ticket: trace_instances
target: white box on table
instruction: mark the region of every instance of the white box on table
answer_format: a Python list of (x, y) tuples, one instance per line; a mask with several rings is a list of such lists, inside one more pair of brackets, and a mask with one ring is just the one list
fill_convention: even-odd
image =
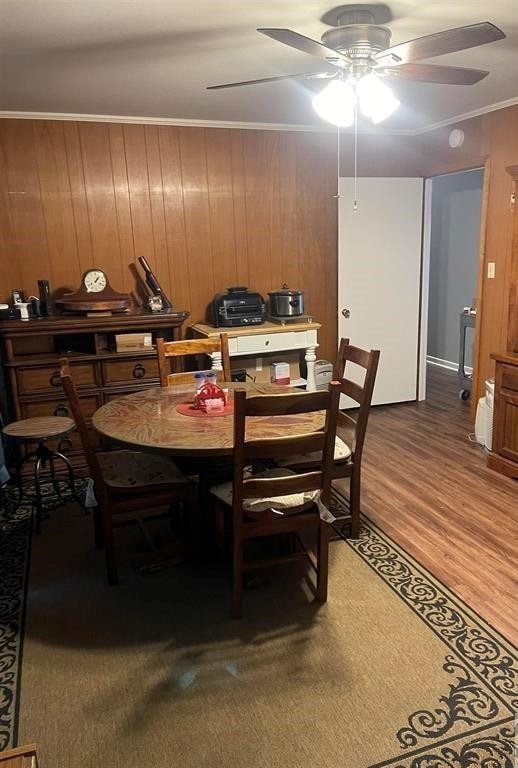
[(289, 385), (291, 381), (290, 374), (290, 366), (288, 362), (273, 362), (270, 367), (270, 379), (271, 383), (279, 384), (284, 385)]

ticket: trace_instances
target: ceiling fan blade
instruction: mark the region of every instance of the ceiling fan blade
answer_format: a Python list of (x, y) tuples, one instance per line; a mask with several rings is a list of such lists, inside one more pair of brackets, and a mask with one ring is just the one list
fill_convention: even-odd
[(373, 57), (378, 61), (386, 61), (387, 66), (420, 60), (471, 48), (505, 38), (505, 34), (497, 27), (489, 22), (484, 22), (452, 29), (414, 39), (379, 52)]
[(487, 76), (490, 72), (476, 69), (413, 63), (406, 63), (393, 68), (389, 68), (385, 69), (386, 75), (398, 79), (432, 83), (459, 85), (471, 85), (475, 84)]
[(258, 84), (280, 81), (288, 79), (309, 78), (327, 78), (332, 77), (336, 74), (336, 69), (335, 72), (329, 73), (320, 72), (318, 73), (313, 72), (284, 75), (238, 82), (229, 83), (217, 85), (207, 86), (206, 89), (211, 90), (221, 89)]
[(277, 41), (285, 44), (296, 49), (340, 67), (351, 63), (350, 59), (338, 51), (328, 47), (319, 42), (291, 30), (279, 28), (258, 28), (257, 31)]

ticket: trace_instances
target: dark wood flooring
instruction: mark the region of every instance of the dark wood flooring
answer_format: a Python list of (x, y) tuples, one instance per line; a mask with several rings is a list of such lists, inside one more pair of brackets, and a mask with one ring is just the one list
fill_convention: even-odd
[(518, 644), (518, 483), (487, 469), (485, 455), (478, 445), (469, 441), (468, 435), (474, 428), (469, 417), (469, 405), (458, 398), (457, 374), (429, 365), (428, 380), (428, 396), (425, 402), (372, 408), (367, 434), (363, 465), (362, 511), (430, 571), (512, 642)]

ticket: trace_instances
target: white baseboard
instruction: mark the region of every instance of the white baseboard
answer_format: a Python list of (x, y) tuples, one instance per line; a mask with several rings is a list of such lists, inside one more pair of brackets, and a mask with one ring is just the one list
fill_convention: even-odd
[[(449, 361), (427, 355), (427, 363), (433, 365), (457, 372), (458, 368), (458, 362)], [(465, 372), (468, 374), (472, 374), (473, 370), (471, 366), (465, 366)]]

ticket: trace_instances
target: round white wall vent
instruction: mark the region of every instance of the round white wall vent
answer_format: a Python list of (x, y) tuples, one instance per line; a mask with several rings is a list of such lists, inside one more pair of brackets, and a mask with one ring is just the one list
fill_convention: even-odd
[(463, 145), (464, 139), (464, 133), (462, 129), (453, 129), (449, 135), (449, 144), (451, 148), (457, 148)]

